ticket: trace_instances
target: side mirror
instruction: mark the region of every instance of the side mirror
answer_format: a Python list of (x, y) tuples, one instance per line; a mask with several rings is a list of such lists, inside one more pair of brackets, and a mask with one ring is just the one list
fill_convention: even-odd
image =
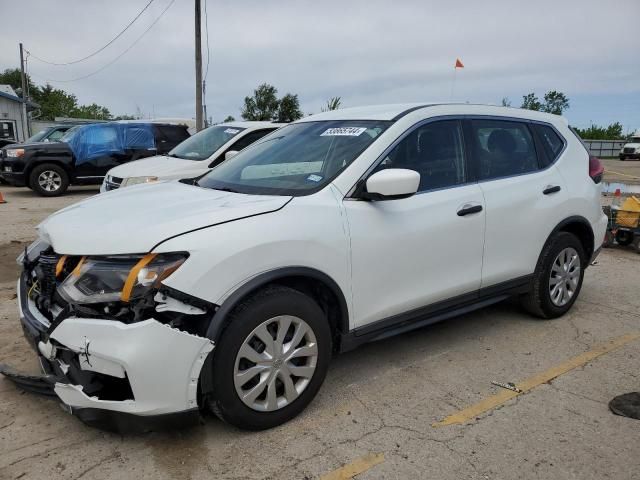
[(232, 158), (239, 153), (238, 151), (230, 150), (225, 153), (225, 161), (230, 159)]
[(420, 174), (414, 170), (404, 169), (386, 169), (375, 173), (368, 178), (366, 182), (366, 190), (359, 197), (368, 200), (386, 200), (406, 198), (412, 196), (417, 192), (420, 181)]

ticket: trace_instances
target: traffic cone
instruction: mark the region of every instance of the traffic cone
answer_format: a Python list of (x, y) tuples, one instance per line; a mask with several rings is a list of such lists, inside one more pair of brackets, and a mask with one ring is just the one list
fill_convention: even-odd
[(3, 197), (2, 192), (0, 192), (0, 204), (2, 204), (7, 203), (5, 199)]

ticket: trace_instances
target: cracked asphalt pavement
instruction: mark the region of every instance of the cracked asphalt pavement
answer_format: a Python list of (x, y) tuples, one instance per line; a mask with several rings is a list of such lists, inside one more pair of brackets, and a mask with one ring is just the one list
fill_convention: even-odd
[[(242, 432), (209, 416), (202, 425), (183, 431), (120, 436), (89, 428), (59, 408), (57, 401), (20, 392), (6, 379), (0, 379), (0, 479), (263, 479), (290, 479), (319, 478), (368, 455), (383, 454), (384, 460), (356, 475), (358, 479), (432, 478), (437, 479), (640, 479), (640, 422), (611, 414), (606, 403), (617, 394), (640, 390), (640, 340), (632, 341), (462, 424), (435, 428), (431, 425), (500, 391), (491, 381), (518, 383), (616, 337), (640, 331), (640, 255), (621, 247), (604, 250), (595, 266), (588, 268), (580, 298), (568, 316), (552, 321), (538, 321), (526, 315), (513, 303), (507, 302), (451, 320), (373, 344), (335, 358), (318, 397), (302, 415), (287, 424), (265, 432)], [(9, 203), (0, 206), (0, 360), (35, 373), (39, 367), (19, 328), (14, 295), (16, 267), (11, 264), (18, 251), (33, 237), (33, 227), (50, 212), (96, 192), (90, 189), (74, 190), (71, 195), (51, 200), (36, 197), (28, 190), (0, 186)]]

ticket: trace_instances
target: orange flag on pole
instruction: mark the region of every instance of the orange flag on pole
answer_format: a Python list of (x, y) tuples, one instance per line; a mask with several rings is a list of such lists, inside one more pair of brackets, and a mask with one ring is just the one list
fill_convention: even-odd
[(456, 61), (454, 69), (455, 68), (464, 68), (464, 66), (462, 62), (461, 62), (459, 58), (457, 58)]

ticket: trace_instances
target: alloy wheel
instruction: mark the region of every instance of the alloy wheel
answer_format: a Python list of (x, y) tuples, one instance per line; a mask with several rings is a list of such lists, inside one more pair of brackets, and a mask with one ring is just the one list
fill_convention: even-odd
[(274, 411), (285, 407), (293, 402), (308, 386), (315, 371), (318, 358), (318, 350), (315, 334), (309, 325), (299, 317), (284, 315), (271, 318), (262, 323), (249, 334), (242, 344), (236, 357), (233, 376), (236, 392), (243, 403), (250, 408), (257, 411)]
[(578, 289), (581, 273), (581, 264), (578, 252), (572, 246), (564, 249), (558, 254), (553, 263), (551, 269), (549, 283), (549, 290), (550, 298), (553, 304), (558, 307), (563, 307), (570, 301)]
[(44, 190), (49, 192), (53, 192), (57, 190), (61, 187), (62, 183), (62, 179), (60, 175), (56, 172), (51, 170), (44, 170), (38, 177), (38, 183), (40, 187)]

